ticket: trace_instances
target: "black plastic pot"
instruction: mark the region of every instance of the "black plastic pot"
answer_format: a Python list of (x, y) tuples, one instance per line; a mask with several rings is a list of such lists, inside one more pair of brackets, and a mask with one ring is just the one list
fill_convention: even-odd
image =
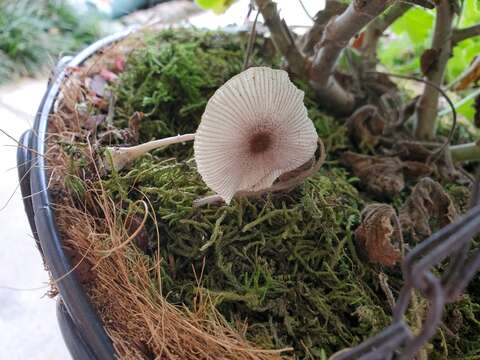
[(20, 140), (21, 144), (17, 152), (17, 164), (22, 194), (25, 208), (34, 238), (53, 279), (58, 279), (57, 284), (59, 295), (57, 301), (57, 316), (64, 340), (73, 358), (81, 360), (103, 360), (115, 358), (115, 351), (100, 319), (91, 305), (82, 286), (72, 270), (72, 265), (62, 246), (62, 240), (57, 228), (48, 187), (48, 180), (44, 160), (46, 136), (49, 118), (52, 111), (62, 83), (67, 75), (64, 69), (68, 66), (77, 66), (106, 46), (127, 36), (132, 29), (108, 37), (93, 44), (72, 58), (65, 58), (60, 61), (55, 70), (53, 78), (49, 81), (47, 89), (36, 116), (33, 129), (29, 130), (23, 134)]

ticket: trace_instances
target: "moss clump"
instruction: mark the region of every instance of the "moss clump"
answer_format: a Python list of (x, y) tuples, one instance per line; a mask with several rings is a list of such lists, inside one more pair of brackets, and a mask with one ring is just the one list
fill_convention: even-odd
[[(116, 117), (118, 126), (126, 126), (128, 119), (136, 110), (145, 114), (141, 128), (141, 142), (178, 134), (195, 132), (207, 101), (213, 94), (216, 89), (241, 70), (244, 56), (245, 38), (226, 33), (214, 32), (168, 30), (154, 36), (146, 35), (146, 46), (137, 50), (130, 56), (127, 67), (114, 91), (117, 98)], [(254, 56), (257, 65), (271, 64), (276, 61), (264, 54), (260, 57), (259, 48), (266, 46), (266, 40), (259, 38), (257, 42), (256, 54)]]
[[(329, 353), (358, 342), (387, 325), (389, 318), (385, 300), (378, 290), (374, 272), (357, 260), (353, 244), (353, 232), (363, 205), (354, 187), (349, 183), (345, 172), (339, 169), (324, 170), (291, 193), (274, 195), (258, 200), (241, 199), (228, 206), (213, 206), (206, 208), (192, 208), (192, 201), (208, 191), (191, 162), (179, 164), (171, 161), (159, 162), (150, 157), (139, 161), (129, 172), (106, 179), (104, 185), (114, 200), (133, 201), (147, 197), (155, 209), (160, 233), (159, 247), (162, 258), (170, 260), (163, 266), (162, 291), (170, 302), (192, 306), (198, 290), (210, 296), (222, 314), (235, 326), (248, 322), (247, 337), (262, 347), (275, 348), (294, 346), (298, 356), (318, 358), (323, 350)], [(203, 273), (201, 285), (197, 286), (195, 274)]]
[[(152, 279), (152, 291), (164, 294), (171, 303), (194, 308), (197, 296), (209, 296), (219, 311), (232, 326), (242, 332), (247, 323), (246, 337), (263, 348), (280, 348), (293, 346), (298, 359), (317, 359), (360, 342), (380, 331), (390, 323), (391, 310), (379, 280), (379, 273), (386, 272), (391, 289), (396, 296), (402, 285), (400, 268), (384, 269), (369, 264), (359, 259), (354, 242), (354, 230), (358, 224), (361, 209), (371, 200), (367, 195), (359, 193), (352, 184), (356, 181), (335, 160), (338, 151), (350, 147), (344, 126), (323, 114), (316, 106), (316, 101), (306, 85), (296, 81), (306, 92), (305, 103), (319, 134), (325, 142), (329, 157), (328, 165), (292, 192), (281, 194), (271, 194), (260, 199), (240, 199), (227, 206), (216, 205), (200, 208), (192, 207), (193, 201), (209, 192), (190, 159), (191, 146), (177, 147), (144, 156), (128, 170), (107, 175), (101, 185), (111, 199), (125, 208), (138, 208), (130, 205), (145, 198), (152, 210), (145, 232), (150, 244), (146, 256), (153, 265), (162, 260), (161, 287)], [(182, 30), (174, 30), (146, 37), (146, 46), (133, 52), (119, 81), (112, 90), (116, 99), (115, 124), (119, 128), (127, 127), (129, 117), (139, 111), (145, 114), (140, 126), (141, 141), (195, 131), (208, 99), (219, 86), (241, 70), (246, 39), (242, 35)], [(476, 356), (478, 342), (470, 333), (479, 321), (478, 304), (480, 296), (477, 292), (464, 302), (450, 306), (449, 312), (459, 311), (466, 320), (455, 330), (456, 338), (438, 336), (430, 350), (430, 356), (442, 358), (447, 348), (450, 356)], [(264, 51), (269, 48), (267, 39), (258, 38), (253, 57), (254, 64), (278, 67), (280, 60)], [(398, 197), (396, 204), (399, 208), (404, 199)], [(131, 251), (138, 253), (136, 246), (130, 243)], [(139, 208), (137, 216), (141, 219), (144, 215)], [(462, 339), (461, 334), (469, 335), (470, 339)]]

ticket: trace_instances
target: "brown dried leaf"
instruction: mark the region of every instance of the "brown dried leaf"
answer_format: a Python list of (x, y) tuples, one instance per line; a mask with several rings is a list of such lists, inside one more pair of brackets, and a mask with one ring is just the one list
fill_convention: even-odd
[(421, 69), (422, 73), (426, 76), (432, 71), (436, 68), (438, 59), (439, 51), (438, 49), (426, 49), (421, 56), (420, 61)]
[(129, 132), (131, 133), (131, 136), (134, 143), (138, 143), (140, 135), (140, 123), (144, 116), (144, 113), (140, 112), (134, 112), (132, 116), (129, 118), (128, 125)]
[(431, 235), (432, 233), (432, 225), (436, 225), (442, 227), (453, 222), (457, 215), (457, 211), (450, 197), (439, 183), (427, 177), (419, 181), (413, 189), (411, 194), (403, 206), (400, 211), (400, 221), (402, 229), (405, 233), (409, 233), (414, 240), (418, 241)]
[(480, 79), (480, 56), (477, 56), (466, 71), (462, 74), (457, 85), (455, 86), (454, 90), (458, 91), (465, 90), (472, 84), (477, 83)]
[(401, 251), (392, 244), (392, 237), (395, 231), (392, 222), (392, 218), (397, 216), (392, 206), (385, 204), (370, 204), (362, 211), (361, 218), (362, 218), (360, 226), (355, 231), (356, 240), (358, 245), (366, 254), (370, 262), (377, 263), (387, 266), (394, 266), (401, 258)]
[(345, 152), (342, 156), (342, 162), (346, 165), (352, 168), (355, 175), (359, 177), (362, 183), (368, 191), (379, 196), (393, 196), (399, 194), (405, 185), (405, 181), (403, 173), (403, 163), (396, 157), (385, 157), (362, 155), (351, 152)]
[(347, 121), (347, 126), (350, 138), (361, 148), (372, 148), (378, 144), (380, 135), (382, 135), (385, 125), (385, 121), (379, 113), (377, 107), (370, 105), (366, 105), (356, 110)]

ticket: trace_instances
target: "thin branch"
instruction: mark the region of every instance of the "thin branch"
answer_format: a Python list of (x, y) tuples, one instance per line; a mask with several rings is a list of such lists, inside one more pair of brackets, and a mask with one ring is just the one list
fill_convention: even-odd
[(302, 0), (298, 0), (298, 1), (302, 8), (305, 13), (310, 20), (315, 21), (313, 17), (310, 14), (308, 10), (304, 4)]
[(301, 51), (308, 56), (313, 56), (314, 46), (321, 40), (323, 33), (325, 27), (331, 18), (344, 12), (348, 5), (336, 0), (327, 0), (326, 3), (325, 8), (317, 13), (315, 16), (315, 22), (305, 34), (298, 41)]
[(456, 79), (450, 84), (449, 84), (448, 88), (453, 88), (453, 90), (458, 91), (466, 90), (470, 85), (474, 83), (480, 79), (480, 56), (477, 56), (468, 68)]
[(452, 41), (454, 45), (455, 45), (460, 42), (470, 38), (473, 37), (480, 36), (480, 24), (479, 24), (463, 29), (455, 29), (453, 32), (452, 37)]
[(256, 3), (265, 21), (265, 25), (269, 28), (273, 42), (280, 53), (283, 55), (287, 62), (291, 71), (296, 75), (301, 77), (305, 77), (305, 59), (297, 47), (294, 39), (284, 20), (280, 18), (277, 8), (276, 3), (270, 0), (256, 0)]
[(391, 0), (372, 0), (368, 1), (354, 0), (340, 16), (332, 18), (326, 26), (321, 40), (319, 44), (319, 48), (313, 59), (310, 71), (311, 85), (316, 91), (321, 101), (332, 110), (338, 113), (344, 114), (348, 114), (352, 112), (354, 108), (355, 102), (354, 96), (342, 87), (337, 81), (334, 76), (335, 67), (342, 51), (348, 44), (351, 38), (353, 37), (366, 25), (377, 16), (381, 14), (391, 4)]
[[(451, 42), (453, 15), (453, 11), (449, 0), (438, 0), (437, 5), (437, 13), (434, 33), (432, 47), (429, 51), (433, 62), (426, 70), (426, 77), (428, 81), (438, 86), (442, 85), (444, 79), (447, 62), (451, 54), (451, 50), (452, 46)], [(436, 123), (438, 112), (438, 106), (439, 92), (432, 87), (425, 85), (423, 93), (417, 105), (416, 120), (414, 131), (416, 138), (426, 140), (434, 138), (436, 130)]]
[(384, 72), (370, 72), (373, 73), (382, 74), (402, 79), (406, 79), (424, 83), (426, 87), (430, 87), (436, 91), (443, 96), (449, 105), (450, 112), (452, 112), (452, 125), (448, 136), (446, 140), (432, 155), (430, 161), (435, 161), (438, 155), (442, 153), (445, 148), (449, 145), (453, 138), (457, 125), (457, 115), (456, 108), (452, 101), (444, 90), (438, 85), (428, 80), (417, 78), (412, 76), (395, 74)]
[(378, 61), (377, 56), (377, 49), (379, 41), (383, 34), (391, 24), (393, 24), (396, 20), (402, 16), (410, 9), (412, 5), (408, 3), (398, 2), (385, 12), (384, 16), (379, 16), (368, 25), (364, 33), (363, 44), (361, 50), (365, 66), (367, 70), (374, 70)]
[(243, 66), (243, 70), (246, 70), (250, 65), (251, 57), (256, 37), (256, 26), (258, 21), (258, 17), (260, 13), (258, 10), (254, 19), (248, 41), (247, 47), (246, 54)]
[(470, 143), (452, 146), (450, 147), (450, 151), (452, 158), (453, 162), (474, 161), (480, 161), (480, 141)]

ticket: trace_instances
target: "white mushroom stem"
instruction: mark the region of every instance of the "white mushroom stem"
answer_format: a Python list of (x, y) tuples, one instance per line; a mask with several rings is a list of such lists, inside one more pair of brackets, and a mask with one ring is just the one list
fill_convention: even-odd
[(110, 170), (113, 169), (120, 170), (139, 157), (153, 150), (175, 144), (194, 140), (196, 134), (186, 134), (152, 141), (142, 144), (130, 147), (107, 147), (107, 157), (105, 167)]

